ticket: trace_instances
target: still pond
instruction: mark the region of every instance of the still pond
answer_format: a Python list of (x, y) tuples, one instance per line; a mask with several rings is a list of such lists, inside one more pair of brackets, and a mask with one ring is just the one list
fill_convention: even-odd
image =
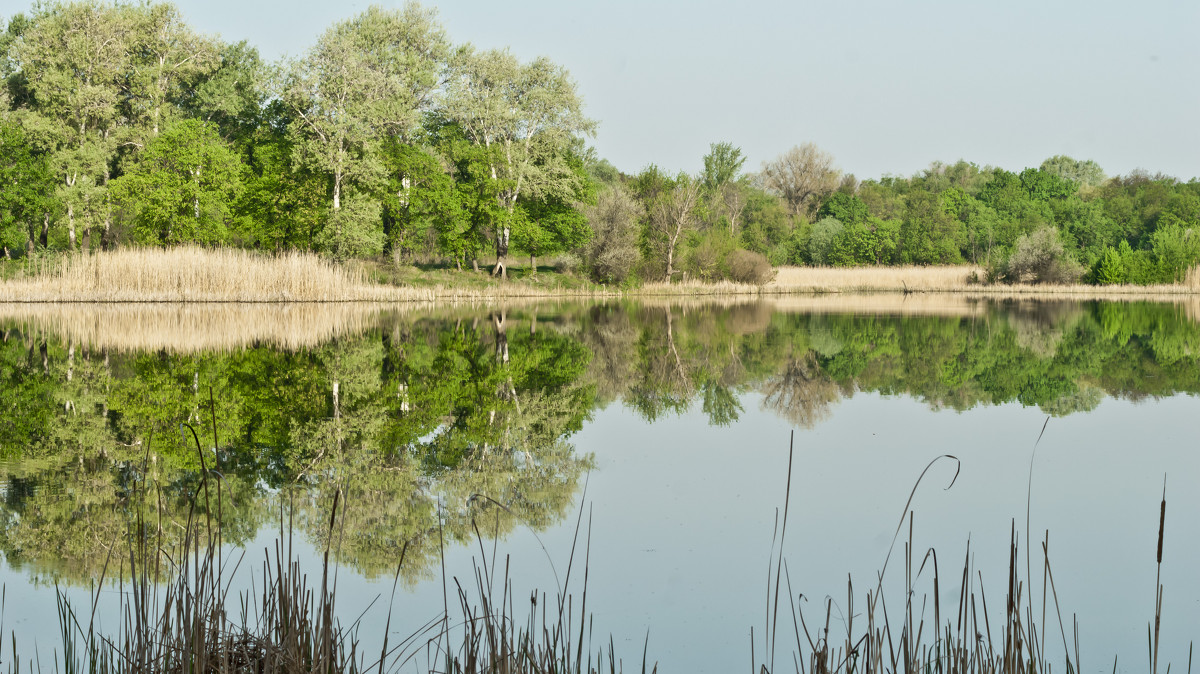
[[(534, 592), (582, 594), (585, 567), (594, 649), (611, 639), (627, 668), (638, 669), (644, 648), (661, 671), (726, 672), (750, 668), (752, 630), (761, 660), (773, 563), (783, 555), (792, 597), (811, 628), (841, 629), (877, 584), (902, 604), (910, 526), (914, 577), (929, 548), (937, 550), (943, 621), (956, 615), (964, 563), (998, 621), (1008, 578), (1010, 538), (1034, 550), (1029, 588), (1050, 657), (1060, 661), (1077, 619), (1082, 670), (1147, 671), (1147, 623), (1153, 620), (1158, 527), (1164, 480), (1168, 502), (1163, 553), (1162, 660), (1183, 672), (1200, 628), (1200, 317), (1197, 304), (976, 301), (955, 298), (854, 296), (736, 303), (633, 302), (512, 304), (504, 307), (323, 305), (0, 306), (0, 579), (5, 589), (3, 629), (47, 655), (59, 646), (55, 591), (83, 607), (127, 536), (134, 514), (153, 519), (165, 547), (198, 502), (201, 464), (193, 428), (209, 468), (220, 473), (222, 534), (229, 555), (244, 554), (234, 588), (256, 587), (265, 552), (282, 535), (315, 575), (327, 545), (338, 563), (337, 608), (365, 644), (379, 643), (402, 550), (399, 589), (391, 606), (393, 642), (457, 605), (457, 581), (471, 595), (480, 561), (507, 571), (519, 602)], [(778, 657), (789, 663), (795, 640), (785, 584)], [(1042, 609), (1046, 540), (1065, 635), (1061, 637), (1053, 599)], [(123, 589), (110, 581), (99, 588), (101, 624)], [(329, 508), (340, 489), (345, 513), (333, 537), (328, 532)], [(913, 584), (933, 618), (929, 568)], [(781, 551), (778, 536), (786, 500), (788, 523)], [(153, 499), (135, 494), (143, 479)]]

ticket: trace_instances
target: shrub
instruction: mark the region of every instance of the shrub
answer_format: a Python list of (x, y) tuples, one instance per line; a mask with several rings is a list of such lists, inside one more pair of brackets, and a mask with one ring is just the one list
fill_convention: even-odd
[(1073, 283), (1081, 277), (1083, 272), (1082, 267), (1068, 256), (1057, 230), (1051, 227), (1044, 227), (1029, 235), (1022, 235), (1016, 243), (1006, 265), (1004, 279), (1010, 283)]
[(808, 244), (809, 257), (814, 265), (825, 265), (830, 263), (829, 256), (844, 227), (843, 223), (832, 217), (826, 217), (813, 225)]
[(570, 274), (574, 274), (580, 267), (582, 263), (579, 257), (571, 253), (561, 253), (556, 256), (554, 267), (559, 273)]
[(600, 194), (596, 205), (587, 209), (586, 215), (594, 233), (593, 239), (581, 249), (582, 258), (593, 280), (605, 283), (621, 283), (627, 280), (640, 258), (637, 243), (637, 220), (643, 211), (641, 207), (623, 187), (618, 185)]
[(759, 285), (764, 285), (774, 279), (775, 271), (766, 257), (759, 253), (740, 249), (732, 252), (728, 257), (729, 277), (735, 282)]

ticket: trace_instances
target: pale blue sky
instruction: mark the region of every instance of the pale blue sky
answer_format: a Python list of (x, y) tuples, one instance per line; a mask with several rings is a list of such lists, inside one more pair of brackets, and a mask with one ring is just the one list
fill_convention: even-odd
[[(812, 141), (835, 156), (840, 167), (863, 178), (912, 174), (935, 160), (966, 160), (1018, 170), (1058, 153), (1097, 160), (1111, 176), (1141, 168), (1188, 178), (1200, 175), (1200, 2), (1184, 1), (1111, 2), (876, 0), (819, 3), (748, 0), (742, 2), (625, 0), (603, 2), (443, 0), (434, 3), (453, 40), (488, 47), (510, 46), (522, 58), (545, 55), (569, 68), (585, 99), (588, 113), (601, 122), (594, 146), (622, 170), (633, 172), (652, 162), (671, 170), (698, 170), (710, 143), (727, 139), (744, 149), (751, 170), (795, 144)], [(365, 9), (369, 2), (182, 0), (178, 3), (193, 26), (231, 40), (248, 39), (268, 58), (301, 54), (329, 24)]]

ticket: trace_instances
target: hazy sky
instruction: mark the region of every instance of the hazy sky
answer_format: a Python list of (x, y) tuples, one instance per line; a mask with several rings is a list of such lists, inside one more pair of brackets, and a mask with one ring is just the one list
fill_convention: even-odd
[[(727, 140), (744, 149), (749, 171), (796, 144), (812, 142), (833, 154), (841, 168), (862, 178), (912, 174), (935, 160), (965, 160), (1017, 170), (1059, 153), (1098, 161), (1111, 176), (1139, 168), (1189, 178), (1200, 175), (1200, 5), (1196, 0), (1131, 2), (864, 0), (813, 2), (746, 0), (741, 2), (628, 0), (583, 3), (566, 0), (443, 0), (435, 3), (452, 39), (486, 48), (507, 46), (524, 59), (545, 55), (568, 68), (578, 83), (589, 114), (601, 122), (594, 144), (600, 154), (628, 173), (654, 162), (669, 170), (698, 170), (710, 143)], [(178, 0), (192, 25), (230, 40), (248, 39), (268, 58), (302, 54), (328, 25), (365, 9), (369, 2)]]

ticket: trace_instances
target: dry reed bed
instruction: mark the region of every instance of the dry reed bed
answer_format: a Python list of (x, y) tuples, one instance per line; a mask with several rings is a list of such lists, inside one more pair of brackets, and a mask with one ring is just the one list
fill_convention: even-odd
[(387, 286), (371, 283), (361, 269), (336, 264), (314, 254), (298, 252), (269, 256), (236, 249), (206, 249), (190, 246), (163, 249), (124, 249), (102, 253), (73, 255), (41, 266), (32, 275), (0, 282), (0, 302), (341, 302), (348, 301), (393, 302), (474, 301), (498, 298), (616, 295), (608, 291), (587, 289), (572, 291), (533, 288), (519, 284), (501, 284), (480, 288), (422, 288)]
[(968, 282), (972, 274), (982, 278), (984, 270), (978, 266), (960, 266), (857, 267), (849, 268), (813, 267), (780, 267), (774, 280), (761, 289), (764, 294), (816, 292), (949, 292), (985, 297), (1018, 297), (1027, 296), (1068, 297), (1082, 299), (1109, 299), (1131, 297), (1147, 299), (1200, 294), (1200, 267), (1190, 270), (1184, 282), (1172, 285), (1144, 286), (1127, 285), (1113, 286), (1095, 286), (1079, 284), (1004, 284), (986, 285)]

